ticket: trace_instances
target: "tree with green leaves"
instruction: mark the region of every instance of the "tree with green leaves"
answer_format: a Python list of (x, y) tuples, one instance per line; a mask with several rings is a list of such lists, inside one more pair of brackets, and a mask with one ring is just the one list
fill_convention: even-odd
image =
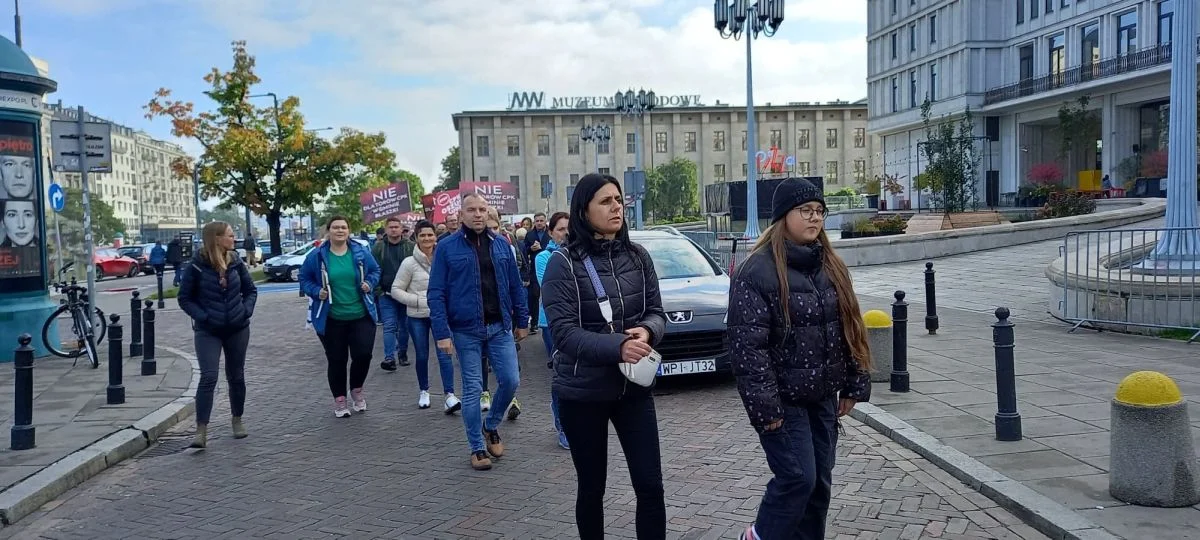
[(439, 184), (435, 186), (434, 191), (441, 191), (457, 189), (462, 179), (462, 172), (460, 156), (460, 149), (457, 145), (450, 148), (447, 156), (441, 160), (441, 174), (439, 177)]
[(932, 117), (932, 102), (927, 98), (920, 108), (925, 132), (925, 140), (919, 144), (919, 152), (925, 159), (926, 166), (918, 177), (920, 182), (927, 186), (941, 188), (932, 190), (929, 195), (935, 206), (940, 206), (947, 213), (960, 212), (978, 208), (979, 200), (976, 188), (980, 155), (975, 149), (976, 140), (972, 113), (969, 107), (959, 118), (942, 118), (935, 121)]
[(657, 166), (646, 174), (647, 194), (646, 204), (657, 220), (672, 219), (682, 216), (699, 215), (698, 184), (698, 171), (695, 163), (685, 158), (675, 158), (669, 162)]
[(194, 103), (172, 99), (170, 89), (160, 88), (145, 107), (147, 118), (164, 117), (172, 122), (172, 135), (197, 141), (204, 151), (195, 165), (180, 159), (170, 165), (177, 176), (190, 178), (193, 166), (198, 167), (202, 196), (222, 198), (221, 207), (244, 206), (267, 219), (272, 252), (281, 252), (280, 224), (285, 213), (308, 210), (343, 179), (361, 174), (379, 174), (393, 166), (395, 155), (385, 147), (384, 133), (365, 133), (345, 127), (330, 141), (307, 132), (298, 97), (290, 96), (275, 105), (270, 102), (260, 107), (250, 100), (267, 94), (255, 88), (261, 80), (255, 73), (256, 60), (248, 53), (244, 40), (232, 44), (233, 65), (227, 72), (214, 67), (203, 79), (211, 87), (203, 93), (211, 102), (211, 110), (196, 113)]
[(424, 188), (420, 177), (409, 171), (401, 169), (391, 169), (380, 174), (361, 173), (339, 182), (334, 186), (325, 204), (324, 214), (328, 216), (341, 215), (347, 218), (352, 231), (371, 230), (384, 224), (380, 222), (372, 223), (364, 223), (360, 196), (363, 192), (396, 183), (407, 183), (413, 210), (420, 210), (420, 199), (424, 194)]

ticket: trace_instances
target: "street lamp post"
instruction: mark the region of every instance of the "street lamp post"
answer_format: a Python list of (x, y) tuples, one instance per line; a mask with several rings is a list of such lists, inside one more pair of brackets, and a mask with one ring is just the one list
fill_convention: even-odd
[(715, 27), (723, 38), (741, 39), (744, 34), (746, 49), (747, 138), (747, 224), (744, 237), (748, 239), (755, 239), (760, 235), (759, 224), (756, 167), (755, 155), (757, 151), (757, 127), (754, 109), (751, 42), (760, 35), (772, 37), (784, 20), (784, 0), (715, 0), (714, 7)]
[(642, 181), (635, 181), (632, 195), (635, 202), (635, 228), (639, 230), (644, 227), (643, 202), (645, 191), (643, 154), (643, 146), (641, 138), (641, 131), (642, 117), (656, 106), (656, 96), (654, 91), (639, 90), (636, 94), (630, 89), (623, 93), (618, 91), (614, 97), (615, 108), (619, 113), (632, 119), (635, 126), (635, 160), (636, 164), (635, 179), (640, 177)]
[(606, 143), (611, 140), (611, 127), (602, 123), (595, 125), (586, 125), (580, 129), (580, 139), (586, 143), (594, 143), (595, 168), (599, 173), (599, 151), (601, 143)]

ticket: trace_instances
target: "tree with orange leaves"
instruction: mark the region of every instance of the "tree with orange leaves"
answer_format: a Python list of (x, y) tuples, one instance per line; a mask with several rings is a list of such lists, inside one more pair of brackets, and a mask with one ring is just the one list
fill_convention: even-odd
[[(211, 86), (204, 93), (212, 102), (210, 111), (196, 112), (194, 103), (173, 99), (170, 89), (160, 88), (145, 107), (147, 118), (165, 117), (171, 121), (174, 136), (196, 140), (204, 150), (196, 166), (203, 196), (222, 198), (221, 207), (244, 206), (268, 221), (272, 253), (280, 253), (280, 223), (285, 212), (308, 211), (344, 180), (362, 174), (380, 174), (392, 168), (396, 155), (385, 147), (384, 133), (367, 133), (344, 127), (330, 142), (307, 132), (297, 96), (288, 97), (279, 103), (277, 112), (272, 103), (260, 108), (248, 100), (260, 79), (255, 73), (255, 58), (248, 53), (244, 40), (232, 44), (234, 66), (226, 72), (214, 67), (203, 79)], [(182, 178), (191, 178), (193, 164), (184, 159), (171, 164), (174, 174)]]

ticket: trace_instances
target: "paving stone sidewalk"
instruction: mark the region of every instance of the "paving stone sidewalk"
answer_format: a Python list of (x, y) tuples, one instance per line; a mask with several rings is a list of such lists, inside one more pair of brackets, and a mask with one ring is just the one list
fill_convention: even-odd
[[(952, 308), (939, 308), (940, 328), (936, 336), (928, 336), (923, 327), (924, 305), (910, 306), (909, 361), (913, 391), (902, 394), (889, 392), (887, 383), (876, 384), (872, 403), (937, 439), (1066, 506), (1117, 535), (1136, 540), (1175, 540), (1200, 538), (1200, 505), (1179, 509), (1159, 509), (1129, 506), (1108, 496), (1110, 401), (1120, 380), (1135, 370), (1160, 370), (1175, 379), (1185, 396), (1193, 400), (1200, 396), (1200, 346), (1179, 341), (1082, 330), (1069, 334), (1067, 325), (1017, 320), (1015, 352), (1018, 396), (1024, 439), (1015, 443), (994, 440), (994, 417), (996, 410), (994, 355), (990, 325), (995, 316)], [(863, 309), (889, 309), (891, 298), (863, 295)], [(1200, 412), (1192, 406), (1193, 437), (1200, 448)]]
[[(260, 296), (247, 375), (249, 391), (246, 417), (252, 436), (241, 441), (230, 438), (224, 387), (216, 402), (208, 450), (185, 450), (192, 423), (184, 422), (143, 455), (112, 468), (11, 527), (0, 530), (0, 538), (44, 539), (173, 538), (309, 538), (518, 539), (573, 538), (574, 473), (568, 452), (557, 447), (548, 408), (549, 373), (537, 335), (522, 350), (522, 417), (500, 428), (509, 451), (493, 470), (481, 473), (470, 470), (460, 416), (445, 416), (439, 409), (417, 410), (414, 369), (388, 374), (373, 368), (366, 385), (370, 412), (336, 420), (330, 413), (324, 359), (314, 335), (303, 328), (303, 301), (287, 295)], [(752, 521), (769, 472), (753, 429), (749, 428), (734, 384), (729, 379), (693, 378), (665, 381), (657, 391), (670, 539), (731, 539)], [(886, 437), (849, 418), (839, 451), (828, 539), (946, 538), (1045, 539), (987, 498)], [(634, 538), (634, 498), (616, 438), (610, 434), (610, 473), (606, 507), (608, 538)], [(166, 333), (183, 340), (184, 329), (174, 328)], [(434, 369), (432, 387), (441, 387)]]
[[(52, 491), (61, 491), (62, 486), (70, 487), (111, 463), (106, 463), (127, 456), (121, 452), (109, 452), (98, 460), (90, 453), (85, 457), (66, 458), (116, 433), (131, 427), (177, 400), (187, 392), (193, 378), (193, 365), (190, 360), (160, 347), (157, 352), (157, 375), (140, 376), (141, 357), (123, 359), (125, 404), (106, 405), (108, 374), (107, 354), (101, 354), (101, 366), (93, 370), (84, 358), (74, 365), (74, 360), (56, 357), (39, 358), (34, 363), (34, 423), (36, 430), (36, 448), (18, 451), (10, 449), (9, 433), (14, 421), (15, 372), (12, 364), (0, 364), (0, 433), (4, 437), (0, 455), (0, 521), (18, 519), (31, 508), (22, 508), (33, 490), (48, 488)], [(158, 430), (164, 430), (176, 424), (172, 419), (152, 419), (140, 427), (152, 426)], [(87, 466), (73, 471), (71, 467), (86, 462)], [(107, 351), (107, 342), (101, 349)]]

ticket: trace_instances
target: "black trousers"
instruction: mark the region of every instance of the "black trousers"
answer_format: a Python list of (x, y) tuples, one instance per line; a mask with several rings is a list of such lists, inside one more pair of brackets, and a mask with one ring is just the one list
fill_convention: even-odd
[(576, 523), (581, 540), (602, 540), (604, 536), (604, 514), (603, 501), (606, 485), (609, 422), (614, 427), (626, 458), (636, 499), (636, 532), (638, 540), (660, 540), (666, 538), (666, 513), (656, 412), (652, 396), (648, 393), (642, 396), (627, 397), (617, 401), (605, 402), (573, 401), (559, 398), (559, 417), (568, 441), (577, 476)]
[(531, 279), (527, 288), (527, 294), (528, 308), (531, 318), (529, 329), (537, 328), (539, 320), (540, 292), (540, 285), (536, 279)]
[(349, 389), (361, 389), (369, 372), (374, 346), (377, 326), (368, 315), (358, 319), (349, 321), (327, 318), (325, 332), (320, 337), (328, 362), (327, 376), (331, 393), (335, 398), (347, 396), (347, 363), (349, 363)]

